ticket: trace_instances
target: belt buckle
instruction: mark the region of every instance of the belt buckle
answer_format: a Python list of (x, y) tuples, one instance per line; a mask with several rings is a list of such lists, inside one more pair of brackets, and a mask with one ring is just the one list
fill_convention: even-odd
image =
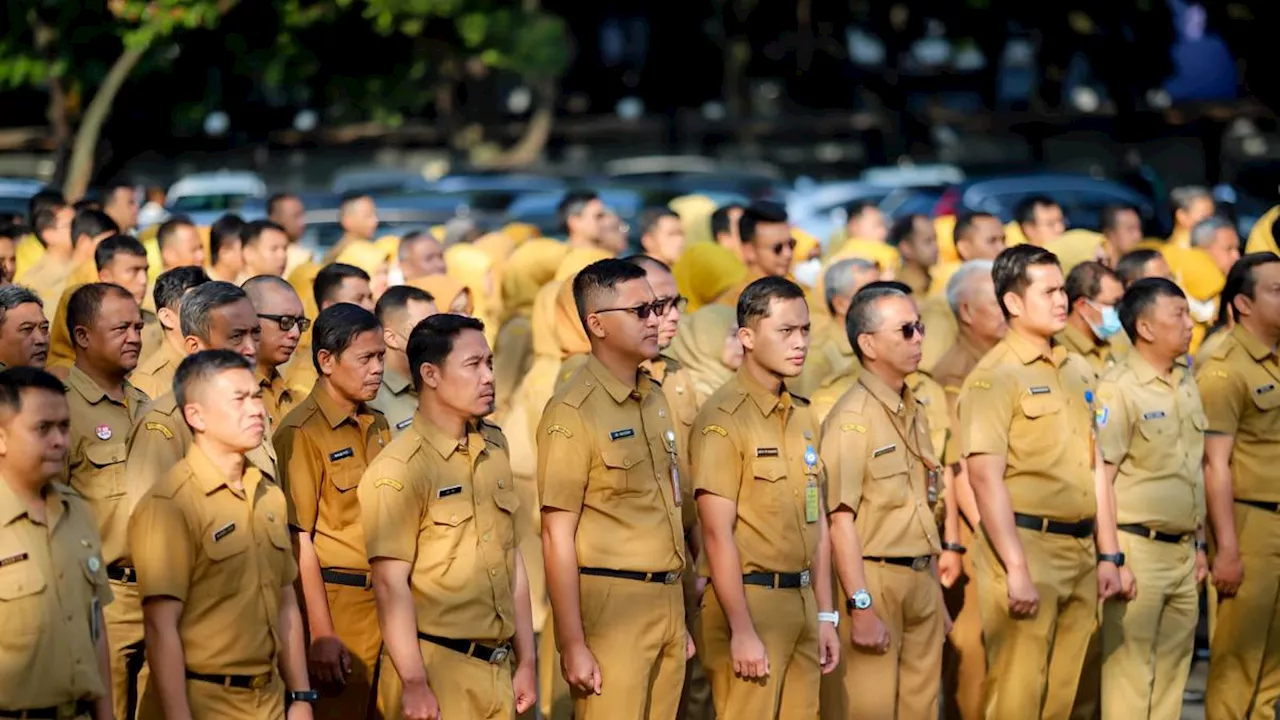
[(911, 569), (918, 572), (926, 570), (929, 566), (931, 560), (929, 556), (919, 556), (912, 559)]
[(495, 649), (488, 660), (492, 664), (499, 664), (505, 661), (509, 655), (510, 651), (508, 647), (504, 646)]
[(254, 690), (259, 690), (265, 687), (270, 681), (272, 675), (268, 672), (261, 675), (255, 676), (252, 679), (250, 683), (250, 688)]
[(810, 570), (803, 570), (800, 574), (800, 584), (801, 588), (806, 588), (810, 586)]
[(77, 717), (77, 702), (73, 701), (71, 702), (62, 704), (57, 706), (56, 711), (56, 717), (60, 720), (72, 720)]
[(680, 578), (682, 574), (678, 571), (669, 571), (664, 575), (663, 583), (667, 585), (675, 584)]

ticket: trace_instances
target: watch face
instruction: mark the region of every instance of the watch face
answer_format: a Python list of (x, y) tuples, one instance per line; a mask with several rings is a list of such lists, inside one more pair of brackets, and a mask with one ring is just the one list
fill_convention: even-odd
[(869, 608), (872, 604), (871, 597), (868, 592), (864, 591), (855, 592), (851, 599), (852, 599), (855, 609), (862, 610)]

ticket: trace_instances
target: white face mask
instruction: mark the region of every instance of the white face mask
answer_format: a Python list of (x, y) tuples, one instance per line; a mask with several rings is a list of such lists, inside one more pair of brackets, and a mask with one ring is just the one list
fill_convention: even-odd
[(807, 287), (813, 288), (816, 284), (819, 278), (822, 268), (822, 261), (818, 258), (812, 258), (795, 266), (792, 274), (797, 282)]

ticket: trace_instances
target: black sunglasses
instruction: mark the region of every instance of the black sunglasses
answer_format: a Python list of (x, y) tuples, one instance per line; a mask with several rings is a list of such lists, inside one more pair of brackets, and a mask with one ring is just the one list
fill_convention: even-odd
[(663, 308), (658, 314), (663, 315), (669, 312), (673, 307), (678, 311), (682, 313), (686, 310), (688, 303), (688, 299), (683, 296), (678, 295), (674, 297), (660, 298), (654, 302), (663, 304)]
[(299, 328), (301, 332), (305, 332), (311, 327), (311, 320), (303, 316), (278, 315), (264, 314), (259, 313), (258, 317), (276, 322), (282, 331), (287, 332), (293, 329), (295, 325)]
[(661, 316), (665, 314), (670, 300), (658, 300), (652, 303), (623, 308), (607, 308), (594, 311), (596, 314), (612, 312), (627, 312), (633, 314), (640, 320), (646, 320), (651, 314)]
[(772, 246), (772, 250), (775, 255), (780, 255), (783, 251), (784, 247), (788, 248), (794, 251), (797, 245), (797, 240), (791, 237), (788, 241), (777, 243)]
[[(912, 323), (906, 323), (896, 329), (901, 332), (903, 339), (909, 341), (913, 339), (917, 334), (923, 337), (925, 333), (925, 324), (918, 320)], [(895, 328), (883, 328), (881, 330), (892, 330)]]

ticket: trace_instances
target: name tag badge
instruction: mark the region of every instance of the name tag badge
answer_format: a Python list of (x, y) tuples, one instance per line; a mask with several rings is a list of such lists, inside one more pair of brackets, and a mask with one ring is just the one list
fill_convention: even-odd
[(408, 418), (401, 421), (396, 424), (395, 427), (398, 430), (402, 430), (408, 427), (412, 424), (413, 418)]
[(10, 566), (29, 559), (29, 554), (26, 552), (20, 552), (0, 559), (0, 568)]
[(1143, 414), (1142, 419), (1145, 421), (1151, 420), (1162, 419), (1166, 417), (1166, 413), (1163, 411), (1152, 411)]
[(805, 493), (805, 512), (806, 522), (811, 524), (817, 522), (820, 518), (820, 506), (817, 482), (810, 475), (810, 479), (806, 486)]
[(230, 522), (213, 532), (212, 537), (215, 543), (220, 541), (236, 530), (236, 525), (234, 522)]
[(1051, 388), (1047, 386), (1037, 386), (1029, 388), (1029, 393), (1034, 396), (1034, 395), (1051, 394)]
[(756, 448), (756, 458), (775, 457), (779, 457), (779, 448)]
[(1267, 384), (1254, 389), (1255, 395), (1262, 395), (1268, 393), (1272, 391), (1276, 388), (1276, 384)]
[(101, 632), (100, 620), (102, 611), (101, 601), (96, 596), (91, 599), (90, 620), (90, 627), (91, 641), (96, 644), (100, 638)]
[(896, 444), (889, 444), (873, 451), (872, 458), (877, 458), (892, 452), (896, 449)]
[(609, 436), (611, 441), (616, 441), (622, 439), (630, 438), (635, 436), (635, 432), (633, 428), (627, 428), (625, 429), (621, 429), (610, 432)]
[(348, 447), (329, 454), (329, 461), (336, 461), (348, 458), (353, 457), (354, 453), (352, 448)]
[(461, 494), (463, 489), (461, 485), (456, 485), (448, 487), (440, 489), (437, 493), (437, 498), (443, 498), (455, 495)]

